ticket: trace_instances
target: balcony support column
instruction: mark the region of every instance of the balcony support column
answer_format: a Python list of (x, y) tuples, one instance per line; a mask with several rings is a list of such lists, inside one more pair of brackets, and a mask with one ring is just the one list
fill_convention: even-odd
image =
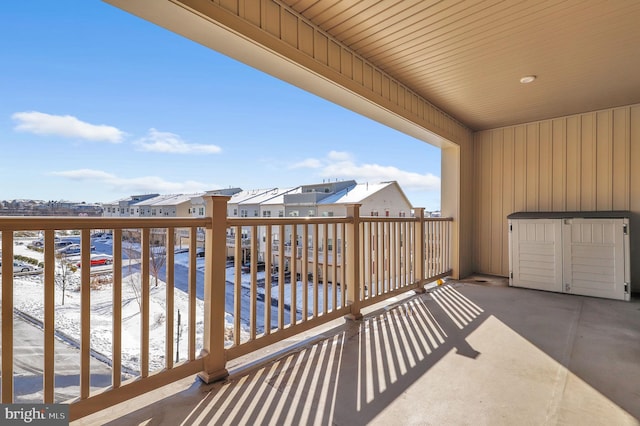
[(360, 254), (360, 208), (361, 204), (350, 204), (346, 206), (347, 212), (347, 217), (351, 219), (351, 223), (348, 223), (346, 229), (346, 259), (345, 263), (346, 269), (346, 290), (347, 304), (350, 308), (350, 313), (345, 316), (346, 319), (353, 320), (360, 320), (363, 316), (360, 310), (361, 309)]
[(425, 252), (424, 212), (425, 208), (414, 208), (414, 214), (417, 219), (414, 230), (414, 252), (413, 265), (415, 286), (414, 291), (417, 293), (423, 293), (426, 291), (424, 287), (425, 283), (425, 278), (424, 267), (426, 259), (425, 256)]
[(225, 324), (226, 249), (227, 203), (230, 197), (226, 196), (207, 196), (206, 201), (206, 214), (212, 219), (205, 232), (205, 267), (204, 290), (204, 325), (203, 348), (201, 354), (203, 358), (204, 370), (197, 376), (206, 383), (211, 383), (225, 378), (229, 375), (226, 366), (226, 353), (224, 344)]

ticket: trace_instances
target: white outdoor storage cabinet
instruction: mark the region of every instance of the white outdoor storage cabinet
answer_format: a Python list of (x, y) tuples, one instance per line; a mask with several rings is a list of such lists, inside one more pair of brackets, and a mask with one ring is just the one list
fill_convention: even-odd
[(630, 301), (630, 272), (629, 211), (596, 211), (594, 212), (524, 212), (514, 213), (508, 216), (509, 236), (509, 250), (510, 286)]

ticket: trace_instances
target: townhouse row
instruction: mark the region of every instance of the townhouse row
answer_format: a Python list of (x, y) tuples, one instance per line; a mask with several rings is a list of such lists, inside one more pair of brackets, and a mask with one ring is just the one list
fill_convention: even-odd
[[(167, 195), (153, 194), (136, 195), (104, 204), (104, 217), (204, 217), (206, 212), (205, 196), (222, 195), (230, 197), (227, 206), (227, 217), (232, 218), (294, 218), (346, 216), (348, 205), (360, 204), (360, 216), (408, 218), (413, 214), (413, 207), (398, 183), (394, 181), (375, 183), (358, 183), (354, 180), (346, 180), (304, 185), (287, 188), (268, 188), (244, 190), (240, 188), (221, 189), (194, 194)], [(325, 275), (324, 264), (332, 265), (339, 262), (344, 235), (338, 230), (326, 227), (318, 229), (315, 236), (312, 230), (304, 231), (305, 225), (286, 224), (276, 231), (265, 226), (253, 227), (249, 226), (231, 227), (227, 230), (227, 258), (241, 257), (244, 264), (254, 257), (260, 262), (265, 262), (273, 268), (282, 266), (288, 271), (290, 263), (296, 259), (302, 264), (302, 257), (309, 258), (309, 264), (315, 263), (313, 270), (316, 274)], [(182, 235), (179, 230), (175, 240), (182, 246), (188, 246), (189, 234)], [(204, 230), (197, 235), (197, 247), (204, 244)], [(318, 253), (308, 251), (305, 247), (315, 247)], [(153, 236), (156, 241), (163, 241), (162, 236)]]

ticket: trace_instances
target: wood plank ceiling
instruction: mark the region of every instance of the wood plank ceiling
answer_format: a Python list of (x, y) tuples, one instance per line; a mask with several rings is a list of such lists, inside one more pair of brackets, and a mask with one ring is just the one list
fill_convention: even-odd
[[(280, 0), (287, 6), (449, 114), (476, 131), (640, 102), (640, 1), (636, 0), (451, 0), (433, 1), (411, 0)], [(520, 78), (527, 75), (538, 76), (532, 84), (520, 84)]]

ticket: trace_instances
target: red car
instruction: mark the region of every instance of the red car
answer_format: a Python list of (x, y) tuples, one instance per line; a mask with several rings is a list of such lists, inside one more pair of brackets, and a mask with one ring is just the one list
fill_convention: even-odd
[[(113, 259), (112, 256), (105, 254), (92, 254), (90, 258), (90, 266), (97, 266), (108, 265), (113, 263)], [(80, 262), (76, 265), (81, 268), (81, 263)]]

